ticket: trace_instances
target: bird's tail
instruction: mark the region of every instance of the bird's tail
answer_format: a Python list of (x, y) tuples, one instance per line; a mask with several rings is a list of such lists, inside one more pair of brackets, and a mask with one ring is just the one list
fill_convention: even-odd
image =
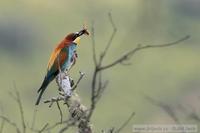
[(42, 96), (49, 83), (49, 80), (45, 77), (43, 82), (41, 86), (38, 90), (37, 93), (38, 91), (39, 95), (35, 104), (36, 105), (38, 105), (40, 102)]

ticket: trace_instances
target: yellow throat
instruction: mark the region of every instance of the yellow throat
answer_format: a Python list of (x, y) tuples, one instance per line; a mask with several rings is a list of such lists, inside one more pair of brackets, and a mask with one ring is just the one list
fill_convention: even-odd
[(82, 38), (78, 37), (73, 41), (73, 42), (77, 44), (78, 46), (80, 43), (80, 39)]

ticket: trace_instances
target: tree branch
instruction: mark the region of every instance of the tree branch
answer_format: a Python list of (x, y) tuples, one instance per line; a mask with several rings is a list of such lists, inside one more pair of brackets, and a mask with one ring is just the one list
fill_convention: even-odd
[(32, 121), (31, 125), (31, 129), (34, 129), (36, 117), (37, 111), (37, 109), (34, 109)]
[(145, 97), (151, 104), (161, 108), (162, 110), (166, 112), (166, 114), (167, 114), (173, 119), (171, 120), (175, 120), (173, 121), (179, 124), (180, 122), (177, 116), (172, 107), (171, 107), (167, 104), (156, 100), (151, 97), (145, 95)]
[(44, 130), (47, 131), (51, 130), (60, 125), (66, 124), (70, 122), (68, 121), (73, 121), (70, 119), (68, 119), (62, 122), (58, 121), (60, 122), (57, 122), (51, 126), (49, 126), (49, 127)]
[(67, 130), (70, 129), (68, 128), (74, 125), (75, 125), (75, 121), (69, 121), (69, 123), (67, 123), (67, 125), (59, 131), (59, 133), (63, 133)]
[(2, 119), (9, 124), (15, 128), (17, 133), (21, 133), (20, 129), (17, 127), (16, 123), (12, 122), (11, 120), (4, 116), (0, 116), (1, 120)]
[(108, 13), (108, 17), (113, 29), (113, 31), (107, 44), (104, 50), (100, 56), (100, 64), (102, 62), (106, 55), (108, 51), (108, 50), (110, 47), (116, 34), (117, 30), (117, 29), (113, 20), (112, 15), (111, 13)]
[(132, 112), (129, 118), (121, 125), (119, 129), (118, 129), (113, 133), (120, 133), (127, 125), (132, 119), (134, 117), (135, 113), (136, 112)]
[(44, 130), (48, 127), (48, 123), (46, 124), (42, 127), (43, 128), (39, 130), (38, 133), (42, 133), (44, 131), (46, 131)]
[(56, 101), (57, 106), (60, 114), (60, 120), (61, 124), (63, 120), (63, 116), (62, 111), (59, 104), (59, 101)]
[(42, 128), (38, 130), (39, 129), (30, 128), (30, 129), (32, 132), (41, 133), (45, 131), (46, 131), (47, 128), (49, 124), (47, 122)]
[[(104, 50), (101, 54), (98, 62), (97, 60), (94, 42), (95, 42), (94, 35), (94, 28), (92, 24), (92, 36), (91, 36), (93, 41), (92, 42), (93, 60), (95, 65), (92, 79), (91, 88), (91, 103), (89, 113), (87, 119), (89, 122), (95, 109), (97, 103), (101, 97), (102, 94), (107, 86), (107, 81), (103, 86), (102, 76), (102, 72), (107, 69), (109, 69), (113, 67), (118, 64), (126, 65), (130, 65), (130, 63), (126, 63), (124, 62), (130, 60), (136, 52), (141, 51), (145, 49), (152, 48), (160, 48), (167, 47), (171, 46), (176, 45), (190, 38), (190, 36), (188, 35), (176, 41), (164, 44), (154, 45), (147, 45), (143, 46), (139, 45), (135, 48), (131, 50), (124, 54), (120, 57), (109, 64), (107, 65), (103, 65), (102, 63), (112, 43), (114, 38), (117, 31), (117, 29), (113, 20), (111, 13), (109, 13), (108, 16), (113, 29), (113, 31), (109, 40)], [(123, 126), (116, 131), (119, 132), (120, 132), (126, 124), (126, 121)], [(132, 115), (134, 115), (133, 113)]]
[(80, 71), (80, 73), (79, 71), (80, 76), (76, 83), (72, 88), (72, 92), (73, 91), (75, 90), (82, 79), (84, 77), (85, 73), (84, 73)]
[(24, 113), (22, 104), (20, 95), (18, 91), (15, 83), (14, 82), (14, 87), (17, 100), (16, 102), (18, 103), (21, 117), (22, 127), (22, 133), (26, 133), (26, 126), (24, 117)]
[(96, 52), (95, 44), (96, 46), (95, 41), (95, 35), (94, 22), (92, 22), (91, 35), (92, 46), (93, 60), (95, 65), (97, 65), (97, 61)]
[[(66, 103), (68, 107), (70, 116), (70, 120), (66, 122), (65, 123), (65, 127), (62, 128), (59, 132), (61, 133), (67, 130), (69, 127), (74, 126), (75, 126), (76, 123), (78, 128), (78, 133), (86, 133), (85, 131), (86, 130), (91, 131), (91, 132), (86, 132), (88, 133), (92, 133), (92, 131), (92, 130), (89, 123), (86, 119), (87, 117), (88, 111), (87, 107), (82, 104), (79, 97), (77, 93), (73, 91), (77, 88), (77, 87), (84, 75), (84, 73), (80, 72), (80, 76), (77, 82), (72, 87), (72, 95), (70, 96), (66, 95), (64, 91), (63, 92), (64, 88), (62, 87), (66, 87), (68, 86), (64, 86), (60, 83), (68, 84), (72, 85), (71, 84), (70, 80), (63, 80), (64, 79), (69, 79), (68, 74), (67, 74), (63, 72), (59, 73), (59, 74), (61, 78), (62, 77), (62, 82), (59, 82), (57, 81), (58, 86), (61, 87), (61, 96), (59, 96), (55, 98), (54, 97), (50, 99), (45, 101), (45, 103), (50, 103), (50, 108), (54, 102), (58, 103), (58, 101), (64, 101), (64, 103)], [(52, 128), (56, 127), (58, 125), (63, 124), (60, 122), (58, 123), (57, 123), (50, 128)], [(62, 120), (62, 112), (61, 114), (60, 112), (61, 118)], [(60, 111), (61, 112), (61, 111), (60, 107), (58, 107)], [(69, 83), (64, 83), (67, 82)], [(50, 129), (49, 127), (48, 129)]]
[(180, 43), (190, 38), (190, 36), (188, 35), (176, 41), (170, 43), (155, 45), (148, 45), (144, 46), (138, 45), (137, 47), (126, 53), (111, 63), (107, 65), (103, 66), (98, 69), (103, 70), (104, 70), (112, 67), (123, 62), (123, 61), (128, 60), (137, 52), (145, 49), (152, 48), (159, 48), (172, 46)]

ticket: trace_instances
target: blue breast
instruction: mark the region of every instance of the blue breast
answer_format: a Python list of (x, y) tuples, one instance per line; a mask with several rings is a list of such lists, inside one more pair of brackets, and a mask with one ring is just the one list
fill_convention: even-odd
[(61, 66), (62, 71), (66, 71), (65, 70), (70, 68), (72, 64), (71, 61), (73, 57), (77, 47), (75, 43), (70, 44), (69, 46), (64, 49), (67, 54), (67, 58), (65, 62), (62, 66), (62, 68)]

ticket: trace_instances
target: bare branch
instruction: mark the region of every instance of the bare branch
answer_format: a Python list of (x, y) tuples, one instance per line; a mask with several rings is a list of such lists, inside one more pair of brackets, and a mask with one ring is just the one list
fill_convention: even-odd
[(100, 64), (102, 62), (106, 55), (108, 51), (108, 50), (110, 47), (116, 34), (117, 30), (117, 29), (113, 20), (112, 15), (111, 13), (108, 13), (108, 17), (113, 29), (113, 31), (106, 46), (103, 52), (100, 56)]
[(13, 100), (17, 101), (17, 97), (11, 92), (8, 92), (8, 94), (9, 94), (12, 99), (13, 97)]
[(70, 122), (71, 121), (73, 120), (69, 119), (67, 120), (66, 120), (62, 122), (57, 122), (51, 126), (49, 126), (49, 127), (44, 130), (47, 131), (51, 130), (60, 125), (66, 124)]
[(55, 124), (45, 129), (45, 130), (49, 131), (47, 130), (52, 130), (53, 129), (59, 125), (63, 124), (65, 122), (60, 123), (62, 122), (56, 122)]
[(165, 44), (153, 45), (147, 45), (143, 46), (139, 45), (135, 48), (121, 56), (121, 57), (117, 59), (111, 63), (107, 65), (102, 65), (103, 60), (105, 57), (112, 43), (114, 38), (117, 31), (117, 29), (113, 20), (111, 13), (109, 13), (108, 16), (113, 29), (113, 31), (109, 40), (104, 50), (101, 54), (99, 60), (99, 62), (97, 62), (97, 60), (95, 48), (94, 27), (92, 24), (92, 29), (93, 37), (92, 35), (93, 53), (93, 58), (95, 66), (93, 74), (91, 89), (91, 103), (88, 117), (88, 121), (89, 121), (96, 107), (97, 102), (98, 102), (102, 95), (102, 94), (107, 86), (107, 84), (106, 82), (103, 86), (102, 77), (102, 71), (113, 67), (118, 64), (126, 65), (130, 65), (130, 63), (124, 62), (130, 60), (131, 57), (137, 52), (144, 49), (151, 48), (157, 48), (166, 47), (178, 44), (179, 43), (188, 39), (189, 37), (190, 36), (185, 36), (185, 37), (173, 42)]
[(74, 91), (75, 90), (82, 79), (84, 76), (86, 74), (80, 71), (79, 74), (80, 72), (80, 76), (78, 80), (74, 86), (73, 85), (72, 91)]
[(59, 96), (57, 97), (53, 97), (49, 99), (44, 101), (44, 103), (50, 103), (49, 107), (52, 107), (53, 103), (56, 102), (61, 101), (65, 99), (64, 97)]
[(190, 119), (194, 120), (198, 122), (200, 122), (200, 116), (194, 111), (195, 112), (191, 112), (190, 116), (189, 114)]
[(129, 118), (121, 125), (119, 129), (115, 131), (115, 133), (119, 133), (124, 129), (134, 116), (135, 114), (135, 112), (132, 112)]
[(96, 52), (95, 44), (96, 46), (95, 41), (95, 35), (94, 22), (92, 22), (91, 35), (92, 46), (93, 60), (95, 65), (97, 65), (97, 61)]
[[(194, 120), (198, 122), (200, 122), (200, 117), (195, 109), (189, 104), (189, 108), (188, 106), (187, 108), (180, 104), (179, 103), (178, 108), (183, 114), (187, 116), (187, 119)], [(188, 107), (189, 110), (187, 110)]]
[(99, 101), (108, 84), (108, 81), (106, 81), (103, 85), (101, 82), (100, 86), (101, 87), (97, 89), (99, 90), (93, 92), (91, 102), (91, 104), (88, 117), (88, 121), (89, 121), (96, 107), (97, 102)]
[[(50, 103), (50, 108), (55, 101), (58, 105), (58, 101), (64, 101), (65, 105), (66, 103), (69, 109), (70, 119), (70, 120), (65, 122), (65, 127), (59, 131), (62, 132), (66, 131), (69, 127), (74, 126), (77, 122), (77, 125), (79, 133), (86, 133), (81, 131), (85, 129), (91, 130), (89, 122), (86, 119), (86, 118), (88, 111), (87, 107), (82, 104), (79, 97), (77, 93), (75, 92), (74, 91), (80, 82), (84, 75), (84, 73), (80, 72), (80, 77), (74, 86), (72, 86), (73, 88), (71, 89), (73, 93), (72, 94), (71, 96), (67, 96), (61, 92), (60, 91), (61, 96), (57, 97), (54, 97), (50, 99), (45, 101), (45, 103)], [(63, 72), (59, 74), (61, 74), (63, 75), (61, 81), (62, 79), (63, 84), (68, 84), (72, 85), (70, 80), (63, 80), (64, 79), (69, 78), (69, 75)], [(60, 122), (52, 126), (52, 127), (46, 129), (48, 129), (53, 128), (64, 123)], [(59, 84), (62, 84), (59, 82), (57, 82), (58, 86), (61, 87), (62, 87), (61, 90), (64, 90), (63, 87), (66, 87)], [(60, 112), (61, 118), (62, 120), (62, 113), (59, 105), (58, 107)]]
[(18, 91), (15, 83), (14, 82), (14, 87), (17, 100), (16, 102), (18, 103), (19, 108), (21, 117), (22, 127), (22, 133), (26, 133), (26, 126), (25, 121), (23, 108), (20, 95)]
[(38, 133), (42, 133), (48, 126), (48, 123), (44, 125), (41, 130), (38, 131)]
[(61, 119), (60, 117), (60, 121), (62, 124), (63, 118), (62, 110), (61, 109), (58, 101), (56, 101), (57, 106), (59, 110), (60, 115)]
[(159, 107), (169, 115), (172, 119), (173, 120), (175, 121), (173, 122), (179, 123), (180, 123), (180, 122), (177, 116), (172, 107), (167, 104), (156, 100), (151, 97), (145, 95), (145, 98), (152, 104), (158, 107)]
[[(61, 91), (60, 94), (62, 96), (53, 97), (50, 99), (44, 101), (44, 103), (50, 103), (49, 107), (51, 107), (52, 106), (54, 102), (64, 101), (65, 100), (65, 96), (64, 93), (63, 95)], [(80, 82), (85, 75), (85, 73), (84, 73), (80, 71), (80, 73), (79, 71), (80, 76), (76, 83), (75, 82), (75, 86), (74, 84), (71, 90), (73, 92), (77, 87)], [(65, 76), (67, 76), (66, 73)], [(59, 84), (59, 82), (56, 83)]]
[(124, 62), (122, 61), (128, 60), (137, 52), (145, 49), (152, 48), (159, 48), (172, 46), (182, 42), (190, 38), (190, 36), (188, 35), (176, 41), (170, 43), (155, 45), (148, 45), (142, 46), (138, 45), (137, 47), (126, 53), (119, 58), (114, 61), (111, 63), (107, 65), (103, 66), (100, 68), (98, 69), (103, 70), (104, 70), (112, 67), (118, 64)]
[(32, 128), (29, 129), (33, 132), (40, 133), (44, 132), (47, 128), (49, 124), (47, 122), (40, 130)]
[(96, 82), (97, 78), (98, 72), (99, 71), (97, 66), (96, 66), (93, 74), (92, 83), (91, 90), (92, 88), (91, 93), (91, 97), (92, 95), (91, 100), (93, 100), (93, 96), (95, 96), (96, 84), (97, 80)]
[(109, 131), (109, 133), (114, 133), (115, 128), (111, 128)]
[(21, 133), (20, 129), (17, 127), (16, 123), (12, 122), (11, 120), (4, 116), (0, 116), (1, 120), (2, 119), (9, 124), (15, 128), (17, 133)]
[(31, 129), (34, 129), (36, 117), (37, 111), (37, 109), (34, 109), (33, 116), (32, 120)]
[[(111, 13), (108, 13), (108, 17), (113, 29), (113, 31), (107, 44), (103, 52), (101, 53), (99, 62), (97, 63), (99, 64), (95, 63), (95, 59), (94, 61), (95, 67), (92, 80), (91, 93), (91, 102), (89, 114), (87, 120), (89, 121), (96, 107), (96, 105), (101, 96), (107, 85), (107, 84), (102, 85), (102, 73), (100, 69), (102, 64), (102, 62), (105, 57), (105, 56), (107, 53), (110, 46), (111, 45), (116, 33), (117, 29), (114, 23)], [(96, 56), (96, 51), (95, 51), (93, 47), (93, 51), (95, 54), (92, 54)], [(93, 29), (94, 31), (94, 26)], [(93, 38), (94, 40), (94, 37)]]
[(59, 133), (63, 133), (67, 130), (70, 129), (68, 128), (72, 126), (75, 125), (75, 121), (69, 121), (66, 126), (59, 131)]
[(109, 82), (107, 81), (104, 82), (106, 83), (102, 83), (101, 88), (102, 89), (99, 89), (95, 97), (96, 97), (95, 103), (96, 102), (98, 102), (101, 98), (105, 90), (106, 89)]

